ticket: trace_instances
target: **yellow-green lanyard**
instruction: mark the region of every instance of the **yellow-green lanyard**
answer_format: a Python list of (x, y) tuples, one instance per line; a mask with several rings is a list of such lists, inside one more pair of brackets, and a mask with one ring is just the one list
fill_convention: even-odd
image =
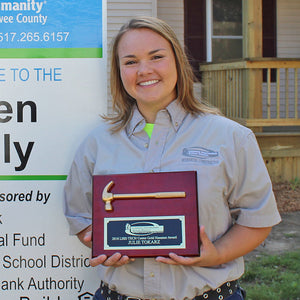
[(144, 126), (144, 131), (146, 132), (150, 139), (151, 139), (152, 134), (154, 126), (154, 124), (150, 123), (146, 123), (145, 128)]

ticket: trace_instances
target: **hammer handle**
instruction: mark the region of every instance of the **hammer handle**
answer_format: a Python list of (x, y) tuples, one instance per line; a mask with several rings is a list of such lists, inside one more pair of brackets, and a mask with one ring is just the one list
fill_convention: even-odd
[(186, 196), (185, 192), (156, 192), (154, 193), (143, 193), (125, 194), (114, 194), (113, 197), (115, 199), (130, 199), (135, 198), (133, 199), (140, 198), (183, 198)]

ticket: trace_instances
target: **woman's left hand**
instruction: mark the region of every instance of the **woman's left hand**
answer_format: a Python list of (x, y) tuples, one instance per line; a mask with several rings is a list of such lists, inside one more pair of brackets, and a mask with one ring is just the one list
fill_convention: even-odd
[(170, 253), (168, 257), (157, 257), (156, 260), (165, 264), (190, 266), (205, 267), (213, 267), (231, 261), (252, 251), (264, 241), (271, 231), (271, 227), (248, 227), (237, 224), (234, 224), (222, 237), (212, 243), (206, 234), (204, 226), (200, 226), (200, 239), (201, 243), (200, 250), (200, 257), (187, 257), (179, 256), (174, 253)]
[(204, 226), (200, 226), (200, 237), (201, 243), (200, 252), (200, 256), (194, 257), (186, 257), (180, 256), (174, 253), (170, 253), (168, 257), (157, 257), (155, 261), (161, 262), (167, 264), (175, 265), (196, 266), (200, 267), (213, 266), (218, 264), (218, 260), (219, 256), (217, 249), (207, 236)]

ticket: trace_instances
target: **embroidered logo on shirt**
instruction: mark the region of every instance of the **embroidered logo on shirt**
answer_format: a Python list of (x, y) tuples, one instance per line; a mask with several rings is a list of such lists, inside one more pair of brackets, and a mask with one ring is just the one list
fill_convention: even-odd
[(219, 152), (202, 147), (191, 147), (187, 148), (184, 148), (182, 152), (183, 158), (182, 157), (182, 162), (192, 162), (196, 163), (199, 162), (207, 164), (218, 164), (219, 162)]

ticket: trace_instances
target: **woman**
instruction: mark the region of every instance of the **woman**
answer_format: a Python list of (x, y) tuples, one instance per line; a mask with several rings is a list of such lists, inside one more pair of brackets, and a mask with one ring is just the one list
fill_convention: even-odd
[[(110, 117), (105, 117), (105, 121), (88, 136), (77, 152), (65, 188), (65, 214), (70, 224), (71, 234), (76, 234), (85, 245), (91, 247), (91, 179), (93, 174), (104, 174), (181, 171), (186, 170), (196, 170), (198, 178), (198, 198), (201, 248), (199, 257), (183, 257), (171, 252), (168, 257), (144, 258), (135, 259), (116, 253), (109, 257), (103, 254), (90, 260), (91, 266), (98, 266), (101, 281), (101, 286), (93, 299), (197, 299), (244, 299), (236, 280), (243, 274), (244, 268), (242, 256), (256, 248), (269, 234), (272, 226), (280, 222), (270, 180), (253, 133), (248, 129), (219, 115), (217, 110), (209, 107), (196, 99), (193, 94), (193, 74), (187, 59), (172, 29), (164, 22), (155, 18), (143, 17), (131, 20), (121, 28), (113, 43), (111, 71), (111, 87), (115, 114)], [(188, 152), (195, 149), (214, 151), (214, 158), (204, 155), (189, 157)]]

